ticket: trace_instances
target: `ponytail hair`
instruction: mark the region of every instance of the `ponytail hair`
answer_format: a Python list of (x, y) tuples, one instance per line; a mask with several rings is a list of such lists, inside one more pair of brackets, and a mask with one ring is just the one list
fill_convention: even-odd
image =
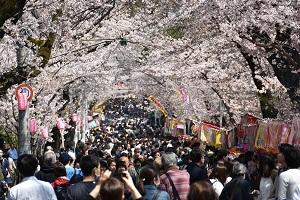
[(139, 180), (138, 188), (140, 192), (144, 197), (145, 193), (144, 185), (153, 185), (155, 180), (158, 176), (159, 174), (155, 167), (153, 166), (147, 165), (143, 167), (142, 167), (140, 171)]

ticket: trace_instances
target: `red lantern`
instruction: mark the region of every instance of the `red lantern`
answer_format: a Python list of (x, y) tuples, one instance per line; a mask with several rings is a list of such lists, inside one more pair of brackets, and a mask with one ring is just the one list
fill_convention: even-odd
[(27, 108), (27, 97), (26, 93), (21, 93), (17, 96), (18, 104), (18, 109), (21, 111), (25, 111)]
[(41, 134), (44, 139), (47, 139), (48, 137), (48, 128), (43, 127), (41, 130)]
[(62, 130), (65, 129), (66, 125), (62, 118), (58, 118), (57, 121), (56, 125), (58, 129)]
[(34, 136), (37, 131), (37, 123), (35, 118), (33, 117), (32, 117), (29, 122), (29, 131), (32, 136)]
[(75, 113), (73, 113), (71, 118), (73, 122), (77, 123), (79, 118), (78, 119), (78, 115)]

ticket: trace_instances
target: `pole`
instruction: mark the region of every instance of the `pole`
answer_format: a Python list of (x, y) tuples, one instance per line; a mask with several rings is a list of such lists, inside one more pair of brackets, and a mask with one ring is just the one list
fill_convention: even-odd
[(83, 122), (84, 123), (83, 126), (82, 136), (81, 141), (85, 143), (86, 137), (86, 133), (88, 128), (87, 119), (87, 114), (88, 110), (87, 105), (87, 99), (85, 99), (84, 113)]
[(20, 111), (19, 109), (19, 119), (18, 136), (18, 143), (19, 149), (18, 147), (19, 153), (19, 155), (24, 154), (31, 154), (30, 138), (27, 132), (27, 124), (28, 106), (27, 109), (24, 111)]
[(75, 128), (74, 141), (76, 147), (76, 145), (78, 141), (78, 137), (79, 139), (78, 134), (78, 128), (77, 123), (79, 122), (75, 122)]
[(80, 139), (81, 142), (82, 138), (82, 131), (84, 127), (83, 128), (84, 122), (84, 117), (83, 102), (82, 104), (83, 100), (81, 98), (80, 103), (80, 112), (79, 110), (80, 115), (78, 116), (80, 116), (80, 120), (78, 125), (76, 126), (80, 126), (78, 128), (78, 139), (77, 143)]
[(219, 103), (220, 109), (220, 129), (222, 129), (223, 119), (223, 104), (221, 98)]

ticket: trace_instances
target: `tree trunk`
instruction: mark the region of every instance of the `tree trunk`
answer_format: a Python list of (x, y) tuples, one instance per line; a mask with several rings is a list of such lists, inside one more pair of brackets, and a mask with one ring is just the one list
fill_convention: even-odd
[(19, 111), (19, 120), (18, 137), (18, 143), (19, 155), (24, 154), (31, 154), (30, 136), (28, 135), (27, 130), (27, 123), (28, 109), (25, 110), (27, 111)]

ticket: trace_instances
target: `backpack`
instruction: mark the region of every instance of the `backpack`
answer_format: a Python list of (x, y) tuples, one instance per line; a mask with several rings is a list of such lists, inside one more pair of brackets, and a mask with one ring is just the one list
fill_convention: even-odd
[(76, 170), (74, 167), (74, 172), (75, 170), (74, 174), (70, 180), (70, 184), (74, 184), (82, 181), (83, 180), (83, 176), (79, 173), (81, 173), (81, 170)]
[(54, 188), (54, 190), (58, 200), (62, 200), (66, 199), (67, 191), (68, 186), (56, 186), (58, 187)]

